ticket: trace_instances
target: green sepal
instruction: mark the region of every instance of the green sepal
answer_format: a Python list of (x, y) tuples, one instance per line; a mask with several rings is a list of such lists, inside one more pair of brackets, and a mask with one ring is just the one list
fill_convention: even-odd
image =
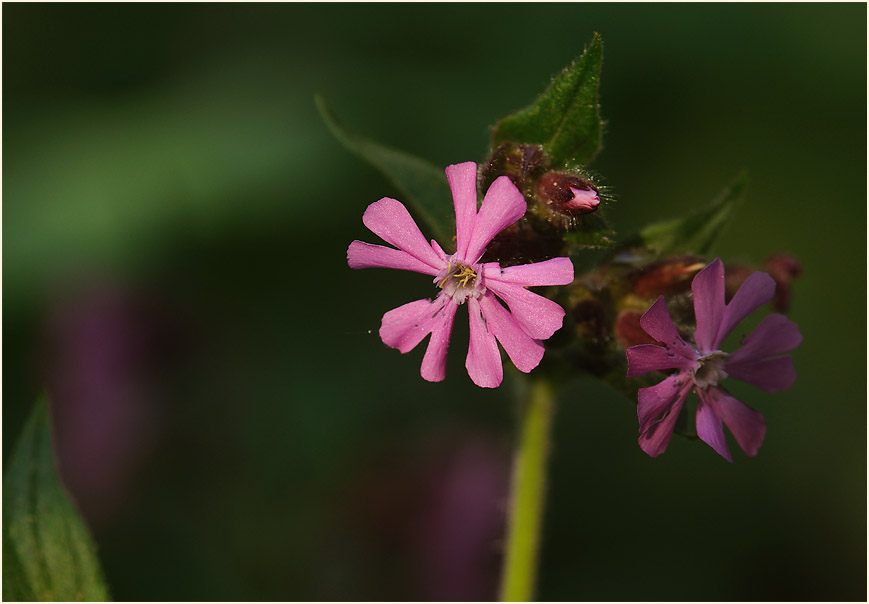
[(2, 594), (5, 601), (106, 601), (109, 595), (90, 534), (60, 480), (56, 470), (46, 396), (37, 402), (14, 449), (3, 480), (3, 568)]
[(685, 217), (656, 223), (647, 226), (626, 240), (619, 248), (644, 247), (654, 252), (656, 256), (663, 257), (687, 253), (702, 255), (708, 255), (736, 208), (743, 200), (748, 179), (746, 173), (740, 173), (731, 186), (726, 189), (710, 204), (706, 208)]
[(420, 158), (390, 148), (373, 141), (349, 130), (340, 123), (321, 95), (315, 95), (315, 103), (322, 117), (332, 133), (346, 148), (371, 164), (384, 174), (399, 190), (405, 202), (413, 206), (415, 216), (422, 219), (431, 229), (433, 237), (442, 243), (451, 240), (455, 233), (455, 219), (451, 194), (444, 170)]
[(577, 226), (564, 234), (564, 239), (570, 244), (577, 249), (610, 249), (614, 246), (615, 231), (611, 229), (603, 217), (599, 213), (585, 215), (579, 218)]
[(505, 141), (542, 145), (554, 166), (579, 167), (588, 163), (600, 149), (602, 124), (600, 115), (598, 93), (602, 54), (602, 39), (596, 32), (590, 44), (581, 57), (560, 73), (540, 96), (529, 107), (504, 117), (495, 125), (492, 135), (492, 144), (494, 149)]

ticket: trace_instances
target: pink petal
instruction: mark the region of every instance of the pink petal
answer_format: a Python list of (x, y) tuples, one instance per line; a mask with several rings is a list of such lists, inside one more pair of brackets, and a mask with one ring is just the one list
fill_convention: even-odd
[(724, 367), (729, 377), (752, 384), (765, 391), (771, 393), (785, 390), (791, 387), (795, 381), (796, 375), (791, 356), (781, 356), (758, 361), (754, 360), (742, 361), (738, 363), (727, 362)]
[(468, 248), (464, 257), (458, 256), (468, 263), (476, 263), (483, 254), (485, 246), (499, 233), (505, 228), (515, 222), (524, 215), (527, 205), (522, 194), (507, 176), (500, 176), (491, 185), (485, 196), (479, 212), (475, 218), (473, 229)]
[(660, 342), (672, 352), (691, 360), (698, 359), (698, 354), (696, 349), (685, 341), (678, 332), (668, 312), (664, 296), (659, 296), (653, 305), (640, 317), (640, 325), (649, 336)]
[(355, 269), (377, 267), (375, 268), (390, 268), (417, 272), (430, 275), (436, 275), (438, 270), (423, 262), (406, 252), (392, 248), (367, 243), (355, 240), (350, 245), (347, 251), (348, 266)]
[(652, 387), (638, 389), (638, 416), (641, 434), (638, 440), (641, 449), (652, 457), (656, 457), (665, 451), (672, 436), (675, 423), (693, 384), (691, 377), (683, 373), (679, 373), (669, 377), (657, 385)]
[(775, 282), (768, 274), (761, 272), (755, 272), (748, 277), (739, 288), (725, 309), (722, 320), (712, 346), (716, 349), (734, 327), (752, 312), (773, 298), (775, 291)]
[(631, 346), (626, 351), (628, 365), (627, 378), (633, 378), (654, 371), (677, 368), (682, 369), (692, 369), (698, 366), (698, 362), (669, 351), (665, 347), (649, 344)]
[(695, 276), (691, 287), (693, 295), (696, 323), (697, 327), (694, 336), (695, 342), (700, 350), (704, 354), (714, 351), (717, 345), (716, 338), (723, 316), (725, 308), (725, 291), (724, 266), (720, 259), (716, 258), (713, 262), (703, 269)]
[(489, 290), (494, 292), (507, 303), (514, 317), (528, 335), (532, 338), (538, 340), (545, 340), (552, 336), (562, 325), (565, 312), (557, 303), (516, 285), (497, 281), (489, 281), (485, 283)]
[(466, 360), (466, 367), (470, 377), (475, 384), (481, 387), (493, 388), (499, 386), (503, 377), (503, 371), (500, 354), (495, 337), (487, 327), (486, 321), (482, 314), (478, 300), (472, 297), (468, 299), (468, 307), (470, 330), (470, 340), (468, 354)]
[(742, 347), (728, 357), (728, 363), (752, 362), (757, 361), (795, 349), (801, 343), (802, 337), (796, 324), (788, 320), (783, 314), (771, 314), (764, 319), (744, 341)]
[(441, 324), (434, 329), (421, 365), (421, 376), (426, 380), (432, 382), (442, 381), (445, 377), (447, 352), (454, 320), (458, 305), (451, 302), (446, 304)]
[(698, 389), (699, 401), (696, 414), (696, 428), (698, 437), (712, 448), (727, 461), (732, 463), (732, 458), (727, 445), (723, 429), (721, 420), (713, 408), (706, 401), (703, 389)]
[(483, 265), (483, 273), (484, 279), (491, 279), (519, 285), (526, 287), (534, 286), (565, 285), (572, 283), (574, 279), (574, 268), (571, 260), (565, 256), (536, 263), (501, 268), (497, 263), (488, 263)]
[(637, 409), (640, 431), (644, 431), (670, 407), (676, 403), (679, 398), (685, 398), (693, 385), (692, 377), (686, 372), (679, 372), (668, 377), (653, 387), (640, 388), (638, 392), (638, 405)]
[(440, 259), (442, 264), (446, 264), (448, 256), (437, 242), (433, 238), (430, 242), (432, 248)]
[(542, 343), (529, 337), (510, 313), (494, 296), (487, 293), (479, 298), (480, 307), (489, 330), (496, 337), (507, 353), (513, 363), (520, 371), (528, 373), (538, 365), (544, 354), (544, 347)]
[(476, 187), (477, 165), (473, 162), (467, 162), (448, 166), (445, 170), (454, 201), (456, 221), (457, 253), (459, 258), (466, 258), (468, 246), (470, 240), (477, 211), (477, 198)]
[(390, 244), (410, 254), (422, 262), (438, 270), (442, 268), (442, 262), (438, 255), (430, 246), (404, 205), (397, 200), (386, 197), (369, 205), (363, 215), (363, 223), (374, 233)]
[(429, 333), (442, 328), (446, 322), (451, 321), (456, 311), (447, 310), (447, 305), (454, 305), (447, 296), (441, 294), (434, 300), (425, 299), (414, 301), (394, 309), (384, 314), (379, 332), (382, 340), (386, 345), (406, 353), (415, 348)]
[(744, 404), (720, 388), (711, 388), (700, 395), (701, 403), (705, 402), (726, 425), (743, 451), (749, 456), (755, 456), (763, 442), (766, 430), (766, 426), (762, 414)]

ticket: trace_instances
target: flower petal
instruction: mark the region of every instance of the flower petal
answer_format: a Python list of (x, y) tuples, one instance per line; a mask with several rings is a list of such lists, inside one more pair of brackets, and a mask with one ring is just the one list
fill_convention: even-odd
[(722, 320), (712, 346), (716, 349), (734, 327), (752, 312), (773, 298), (775, 291), (775, 282), (768, 274), (761, 272), (755, 272), (744, 281), (725, 308)]
[(501, 268), (497, 263), (488, 263), (483, 265), (483, 273), (484, 279), (491, 279), (519, 285), (526, 287), (534, 286), (565, 285), (572, 283), (574, 279), (574, 268), (571, 260), (567, 257), (559, 257), (536, 263)]
[(442, 381), (445, 377), (447, 352), (450, 340), (454, 320), (458, 305), (451, 301), (446, 304), (440, 324), (436, 326), (429, 341), (428, 346), (421, 365), (421, 375), (426, 381), (435, 382)]
[(552, 336), (562, 326), (565, 312), (557, 303), (532, 292), (520, 286), (497, 281), (486, 281), (485, 285), (507, 303), (514, 317), (526, 333), (532, 338), (538, 340), (545, 340)]
[(697, 327), (694, 336), (695, 342), (700, 350), (704, 354), (714, 351), (717, 345), (716, 338), (723, 316), (725, 308), (725, 290), (724, 267), (720, 259), (716, 258), (713, 262), (699, 272), (694, 279), (691, 287), (693, 296), (696, 322)]
[(477, 196), (476, 187), (477, 165), (472, 161), (459, 164), (451, 165), (445, 169), (446, 175), (452, 194), (455, 208), (457, 253), (459, 258), (465, 258), (472, 232), (477, 211)]
[(509, 356), (516, 368), (523, 372), (528, 373), (539, 364), (544, 354), (544, 347), (542, 343), (529, 337), (508, 310), (492, 295), (487, 293), (479, 298), (480, 307), (489, 330), (495, 336)]
[(672, 352), (661, 346), (649, 344), (632, 346), (626, 350), (628, 365), (627, 378), (633, 378), (654, 371), (677, 368), (682, 369), (692, 369), (699, 366), (698, 362)]
[(787, 319), (783, 314), (771, 314), (765, 318), (744, 341), (741, 347), (727, 358), (728, 363), (754, 362), (795, 349), (802, 342), (802, 337), (796, 324)]
[(454, 316), (455, 312), (447, 310), (447, 305), (453, 303), (446, 295), (440, 294), (436, 299), (432, 300), (425, 299), (414, 301), (389, 311), (384, 314), (379, 332), (382, 340), (386, 345), (406, 353), (414, 348), (430, 333), (437, 329), (442, 329), (444, 324)]
[(640, 425), (640, 435), (638, 442), (642, 450), (652, 457), (656, 457), (665, 451), (672, 436), (676, 420), (693, 385), (690, 377), (684, 373), (679, 373), (669, 377), (657, 385), (647, 388), (640, 388), (638, 392), (638, 417)]
[(781, 356), (763, 360), (748, 360), (737, 363), (727, 362), (725, 366), (725, 370), (729, 377), (734, 378), (752, 384), (765, 391), (772, 393), (788, 389), (792, 386), (796, 379), (796, 375), (791, 356)]
[(468, 307), (470, 331), (470, 340), (468, 354), (466, 360), (466, 367), (472, 382), (481, 387), (493, 388), (499, 386), (503, 378), (503, 369), (500, 354), (495, 337), (488, 328), (477, 298), (468, 298)]
[(352, 268), (391, 268), (417, 272), (434, 276), (438, 273), (437, 269), (419, 260), (405, 251), (355, 240), (348, 246), (347, 255), (348, 265)]
[(447, 263), (448, 256), (437, 242), (436, 240), (432, 239), (430, 242), (432, 248), (441, 260), (442, 265)]
[(697, 350), (685, 341), (678, 332), (667, 310), (665, 297), (660, 295), (653, 305), (640, 317), (640, 325), (646, 333), (666, 346), (670, 351), (689, 359), (694, 360), (698, 358)]
[(404, 205), (400, 202), (394, 199), (384, 197), (380, 200), (369, 205), (363, 215), (363, 223), (374, 233), (390, 244), (410, 254), (422, 262), (438, 270), (442, 268), (442, 262), (437, 254), (431, 247)]
[(728, 428), (743, 451), (749, 456), (755, 456), (763, 442), (766, 431), (766, 425), (762, 414), (746, 405), (721, 388), (710, 388), (704, 393), (700, 395), (701, 403), (704, 402), (711, 407)]
[(466, 253), (462, 258), (468, 263), (476, 263), (483, 254), (485, 246), (500, 232), (523, 216), (527, 209), (527, 205), (522, 194), (507, 176), (500, 176), (491, 185), (485, 196), (479, 212), (475, 217), (473, 230)]
[(637, 409), (640, 431), (643, 432), (671, 406), (677, 402), (678, 398), (687, 395), (693, 385), (691, 377), (687, 372), (679, 372), (668, 377), (653, 387), (640, 388), (638, 392), (638, 405)]
[(698, 396), (701, 400), (698, 404), (696, 415), (696, 428), (698, 437), (729, 462), (732, 463), (732, 458), (727, 445), (723, 429), (721, 420), (714, 409), (706, 401), (705, 389), (698, 389)]

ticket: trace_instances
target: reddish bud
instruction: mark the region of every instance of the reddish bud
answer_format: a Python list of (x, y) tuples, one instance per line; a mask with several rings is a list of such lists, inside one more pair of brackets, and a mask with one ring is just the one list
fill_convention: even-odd
[(571, 218), (593, 212), (600, 206), (600, 198), (597, 188), (586, 180), (578, 176), (554, 172), (548, 172), (542, 176), (537, 187), (537, 198), (550, 210), (564, 217)]
[[(773, 309), (779, 312), (784, 312), (789, 308), (791, 293), (791, 281), (802, 274), (802, 266), (798, 259), (790, 254), (777, 253), (768, 257), (764, 264), (763, 270), (773, 278), (776, 284), (775, 294), (771, 303)], [(725, 286), (727, 300), (731, 299), (743, 282), (753, 273), (758, 271), (754, 267), (743, 264), (729, 264), (726, 271)]]
[(802, 266), (798, 259), (793, 255), (782, 253), (770, 255), (765, 262), (765, 267), (776, 283), (776, 291), (772, 303), (773, 308), (777, 311), (781, 312), (786, 311), (790, 304), (791, 286), (791, 281), (802, 274)]
[(647, 344), (656, 344), (657, 342), (643, 330), (640, 324), (640, 319), (643, 314), (643, 311), (631, 310), (624, 310), (618, 316), (615, 323), (614, 328), (615, 335), (620, 345), (626, 349), (634, 345)]
[(682, 256), (661, 260), (645, 266), (637, 270), (633, 276), (633, 291), (638, 295), (648, 298), (655, 298), (661, 295), (669, 296), (687, 291), (690, 287), (694, 277), (706, 264), (701, 258), (693, 256)]

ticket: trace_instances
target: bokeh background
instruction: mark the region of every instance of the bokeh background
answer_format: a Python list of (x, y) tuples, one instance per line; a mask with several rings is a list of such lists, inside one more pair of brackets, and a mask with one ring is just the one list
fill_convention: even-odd
[(322, 92), (345, 124), (439, 165), (485, 158), (489, 127), (500, 116), (528, 104), (599, 30), (605, 46), (601, 96), (606, 147), (593, 165), (616, 195), (607, 215), (621, 234), (709, 202), (742, 168), (750, 172), (749, 196), (716, 248), (724, 260), (760, 263), (770, 252), (792, 252), (804, 263), (789, 313), (806, 338), (794, 356), (799, 378), (793, 390), (773, 396), (748, 388), (733, 391), (764, 413), (770, 430), (759, 456), (729, 465), (700, 443), (675, 438), (665, 456), (650, 460), (636, 446), (636, 407), (607, 386), (582, 377), (561, 394), (556, 420), (538, 597), (549, 600), (866, 600), (866, 8), (865, 4), (465, 4), (459, 5), (7, 4), (3, 5), (3, 450), (6, 459), (36, 393), (47, 386), (54, 399), (62, 475), (92, 528), (114, 597), (124, 600), (405, 600), (494, 598), (516, 407), (507, 389), (477, 390), (464, 373), (460, 328), (445, 383), (427, 384), (417, 375), (422, 349), (403, 356), (381, 344), (376, 334), (382, 312), (431, 292), (419, 276), (347, 269), (344, 250), (353, 238), (376, 241), (360, 222), (366, 204), (396, 192), (384, 177), (337, 144), (317, 115), (312, 95)]

